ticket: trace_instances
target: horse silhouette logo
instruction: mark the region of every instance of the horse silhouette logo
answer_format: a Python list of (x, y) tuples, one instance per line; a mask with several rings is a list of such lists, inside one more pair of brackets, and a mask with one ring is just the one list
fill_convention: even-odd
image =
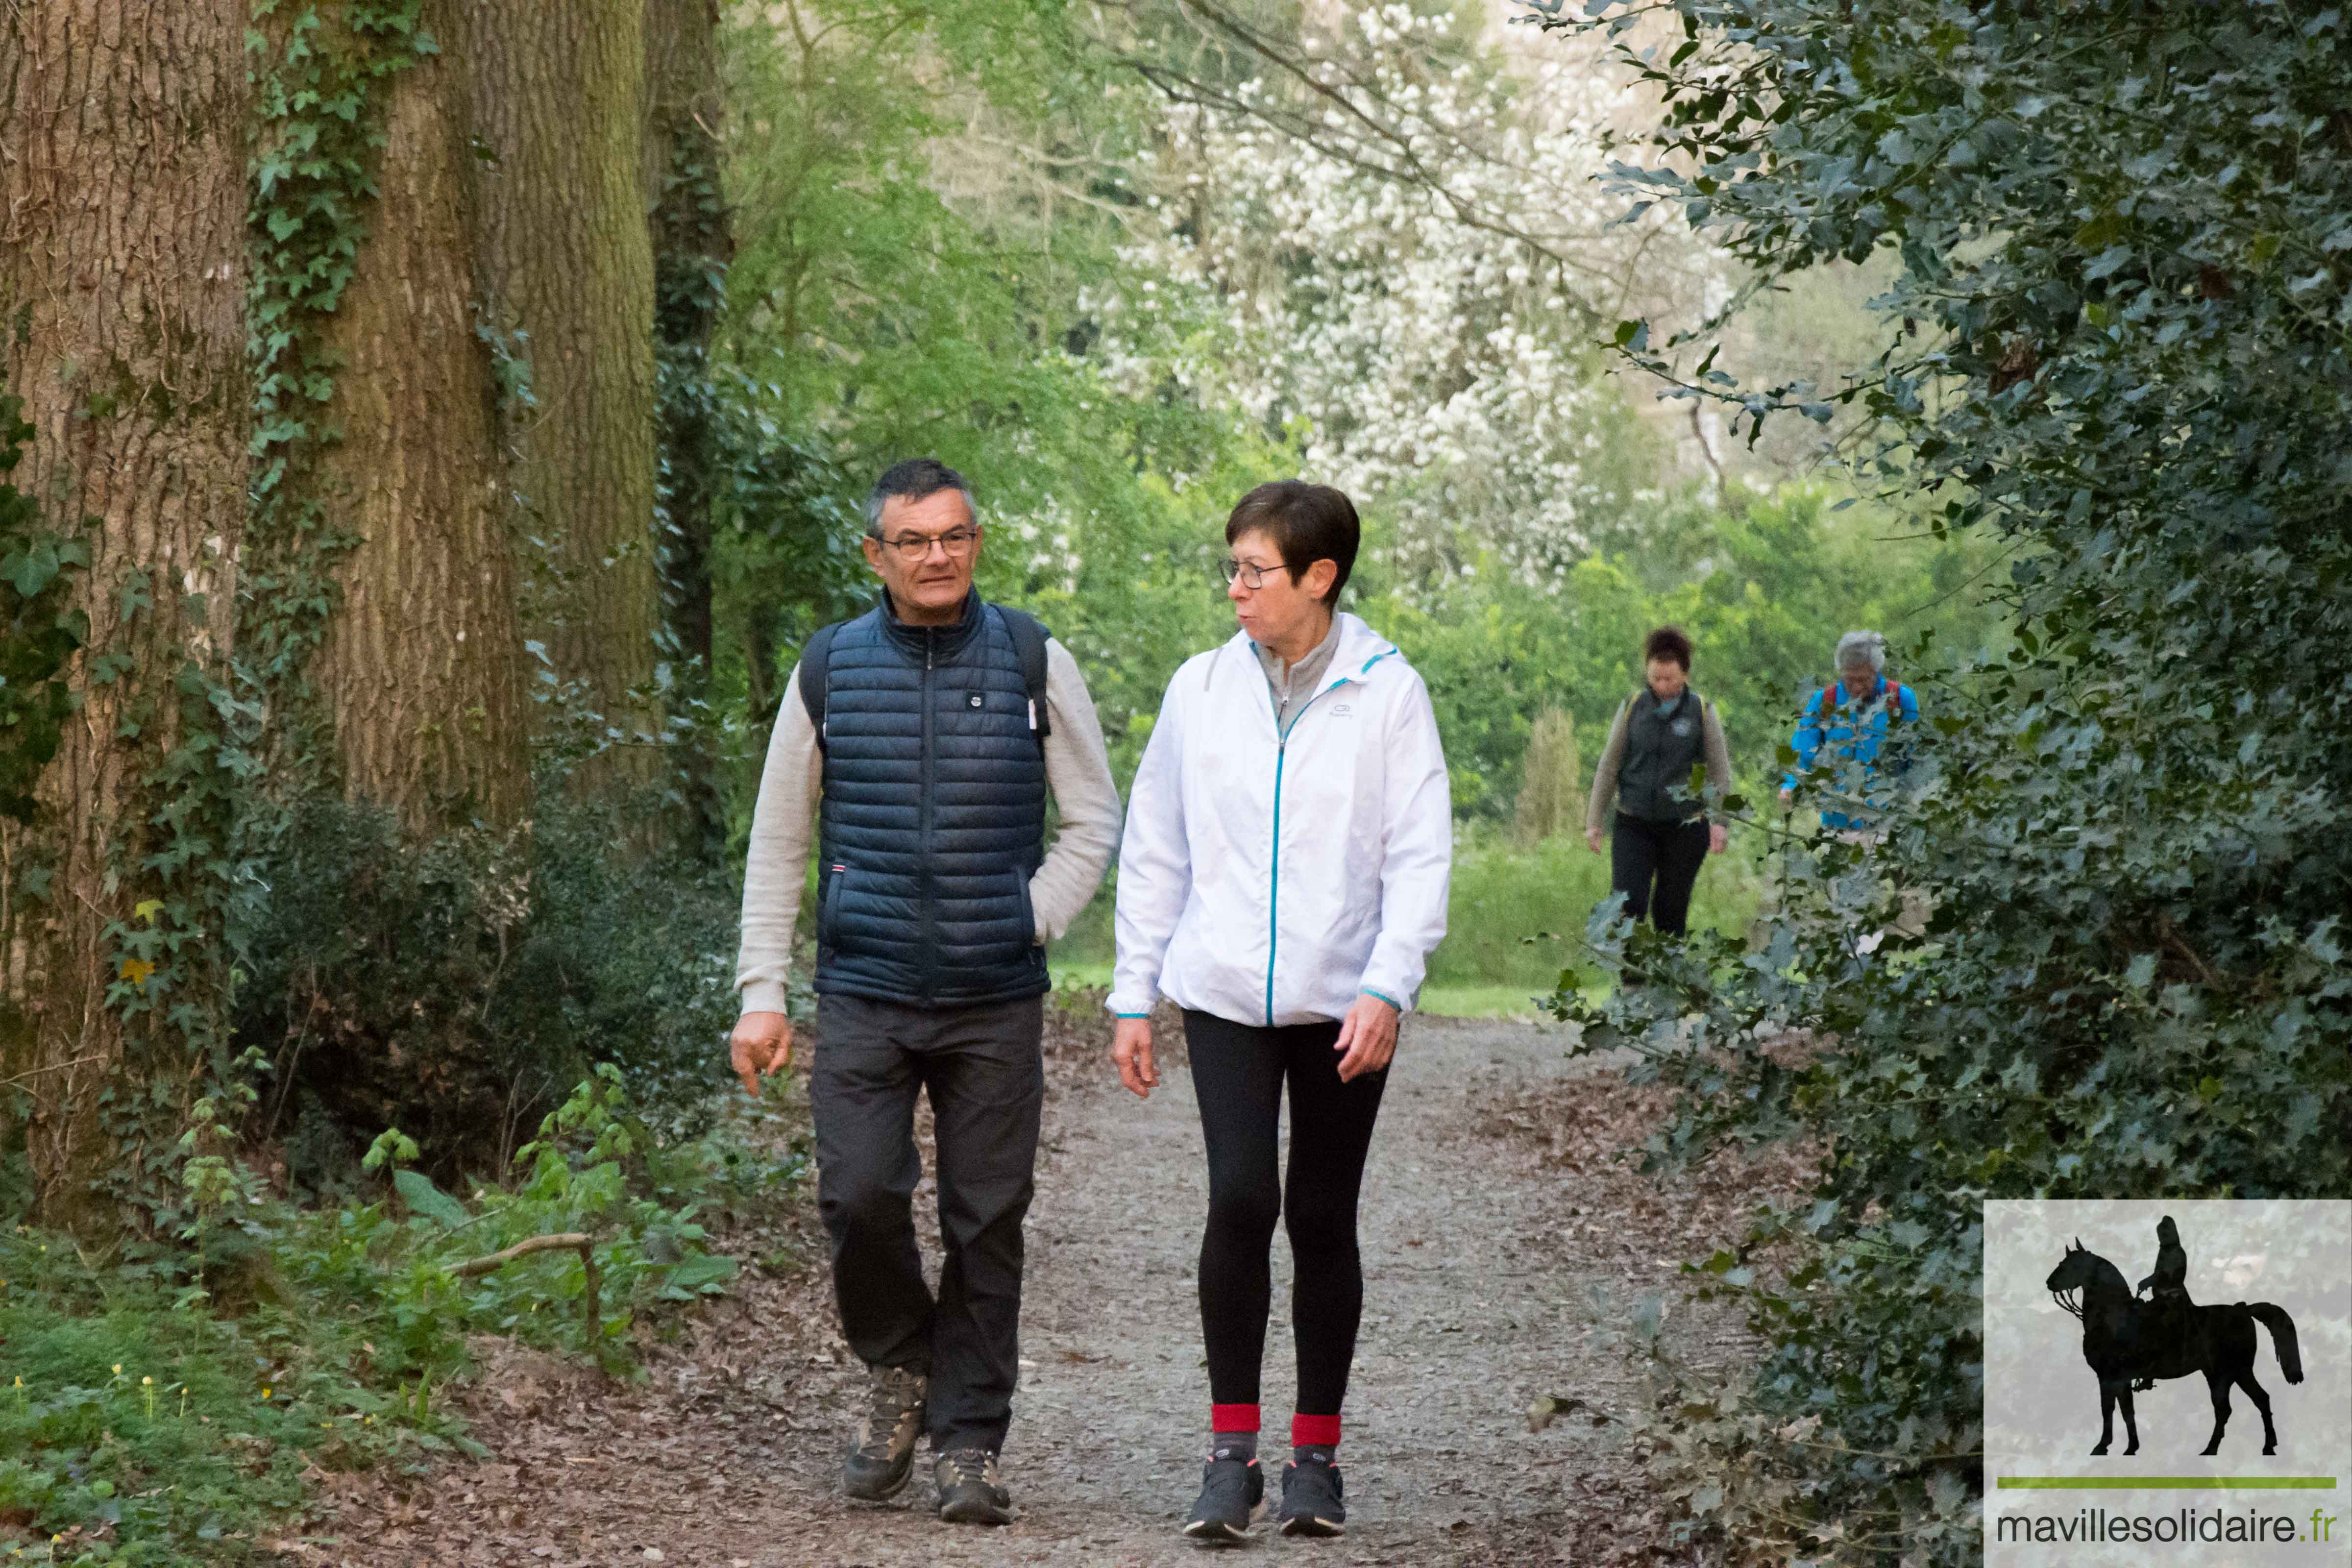
[[(2287, 1311), (2270, 1302), (2200, 1305), (2189, 1298), (2187, 1282), (2188, 1256), (2174, 1221), (2167, 1215), (2159, 1226), (2157, 1267), (2134, 1290), (2116, 1266), (2074, 1240), (2044, 1282), (2058, 1305), (2083, 1323), (2082, 1352), (2098, 1382), (2103, 1429), (2092, 1456), (2109, 1453), (2116, 1411), (2120, 1405), (2127, 1436), (2126, 1456), (2139, 1451), (2133, 1394), (2159, 1380), (2203, 1375), (2213, 1408), (2213, 1426), (2202, 1455), (2217, 1454), (2231, 1414), (2230, 1387), (2242, 1388), (2262, 1416), (2266, 1457), (2277, 1453), (2277, 1437), (2269, 1394), (2252, 1374), (2258, 1348), (2256, 1324), (2268, 1329), (2282, 1373), (2289, 1385), (2303, 1382), (2304, 1372), (2294, 1323)], [(2229, 1278), (2252, 1278), (2232, 1268)]]

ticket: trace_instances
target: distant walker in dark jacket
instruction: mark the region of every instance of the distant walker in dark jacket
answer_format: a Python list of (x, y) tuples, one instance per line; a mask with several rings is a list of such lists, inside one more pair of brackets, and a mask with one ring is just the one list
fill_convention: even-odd
[[(1588, 805), (1587, 843), (1598, 854), (1613, 800), (1612, 886), (1630, 919), (1649, 918), (1661, 933), (1684, 934), (1696, 879), (1707, 854), (1726, 849), (1728, 827), (1719, 812), (1709, 821), (1708, 802), (1718, 805), (1728, 791), (1731, 777), (1727, 750), (1717, 710), (1687, 684), (1694, 645), (1680, 628), (1669, 626), (1654, 630), (1644, 641), (1645, 685), (1620, 706), (1598, 764)], [(1692, 769), (1704, 760), (1706, 780), (1704, 799), (1690, 795)]]

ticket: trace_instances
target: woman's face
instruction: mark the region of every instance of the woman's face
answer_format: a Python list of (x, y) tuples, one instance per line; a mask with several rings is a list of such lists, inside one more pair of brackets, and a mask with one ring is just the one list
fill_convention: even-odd
[(1242, 629), (1261, 645), (1280, 646), (1292, 641), (1306, 631), (1321, 627), (1329, 612), (1320, 602), (1320, 594), (1328, 590), (1337, 566), (1329, 561), (1317, 561), (1297, 575), (1286, 567), (1273, 538), (1260, 530), (1242, 533), (1231, 545), (1231, 557), (1242, 565), (1260, 569), (1260, 586), (1250, 588), (1246, 571), (1229, 585), (1228, 594)]
[(1662, 701), (1672, 700), (1679, 697), (1686, 687), (1687, 673), (1679, 663), (1671, 659), (1654, 659), (1647, 662), (1647, 684), (1653, 694)]

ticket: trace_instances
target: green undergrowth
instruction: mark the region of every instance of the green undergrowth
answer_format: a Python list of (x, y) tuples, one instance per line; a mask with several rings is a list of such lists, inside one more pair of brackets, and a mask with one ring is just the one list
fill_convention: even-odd
[[(1601, 853), (1592, 853), (1580, 836), (1552, 837), (1525, 847), (1484, 825), (1469, 825), (1457, 834), (1449, 899), (1447, 935), (1430, 958), (1428, 984), (1433, 991), (1554, 990), (1581, 947), (1576, 940), (1592, 910), (1612, 895), (1611, 845), (1604, 839)], [(1725, 854), (1709, 856), (1695, 889), (1689, 920), (1691, 927), (1743, 938), (1758, 910), (1763, 879), (1743, 844), (1736, 838)]]
[[(412, 1140), (388, 1131), (370, 1152), (372, 1201), (304, 1209), (248, 1190), (209, 1217), (185, 1251), (93, 1251), (60, 1235), (19, 1226), (0, 1237), (0, 1563), (226, 1564), (267, 1560), (268, 1538), (299, 1530), (308, 1475), (478, 1452), (441, 1395), (468, 1371), (467, 1336), (497, 1333), (631, 1376), (639, 1349), (679, 1306), (725, 1290), (736, 1264), (709, 1251), (706, 1221), (771, 1206), (798, 1185), (807, 1163), (764, 1109), (728, 1115), (711, 1134), (662, 1147), (633, 1112), (613, 1068), (586, 1079), (518, 1154), (510, 1181), (452, 1194), (404, 1165), (419, 1152)], [(532, 1253), (478, 1278), (459, 1278), (457, 1267), (536, 1236), (588, 1233), (601, 1286), (589, 1329), (584, 1262), (575, 1249)]]

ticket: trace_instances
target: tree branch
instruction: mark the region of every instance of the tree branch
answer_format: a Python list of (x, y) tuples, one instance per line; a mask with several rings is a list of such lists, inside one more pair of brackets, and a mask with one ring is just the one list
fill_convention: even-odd
[(587, 1233), (554, 1233), (530, 1237), (496, 1253), (470, 1259), (453, 1268), (452, 1275), (462, 1279), (488, 1274), (510, 1262), (545, 1250), (577, 1250), (583, 1267), (583, 1320), (589, 1348), (593, 1351), (601, 1335), (601, 1272), (593, 1255), (593, 1237)]

